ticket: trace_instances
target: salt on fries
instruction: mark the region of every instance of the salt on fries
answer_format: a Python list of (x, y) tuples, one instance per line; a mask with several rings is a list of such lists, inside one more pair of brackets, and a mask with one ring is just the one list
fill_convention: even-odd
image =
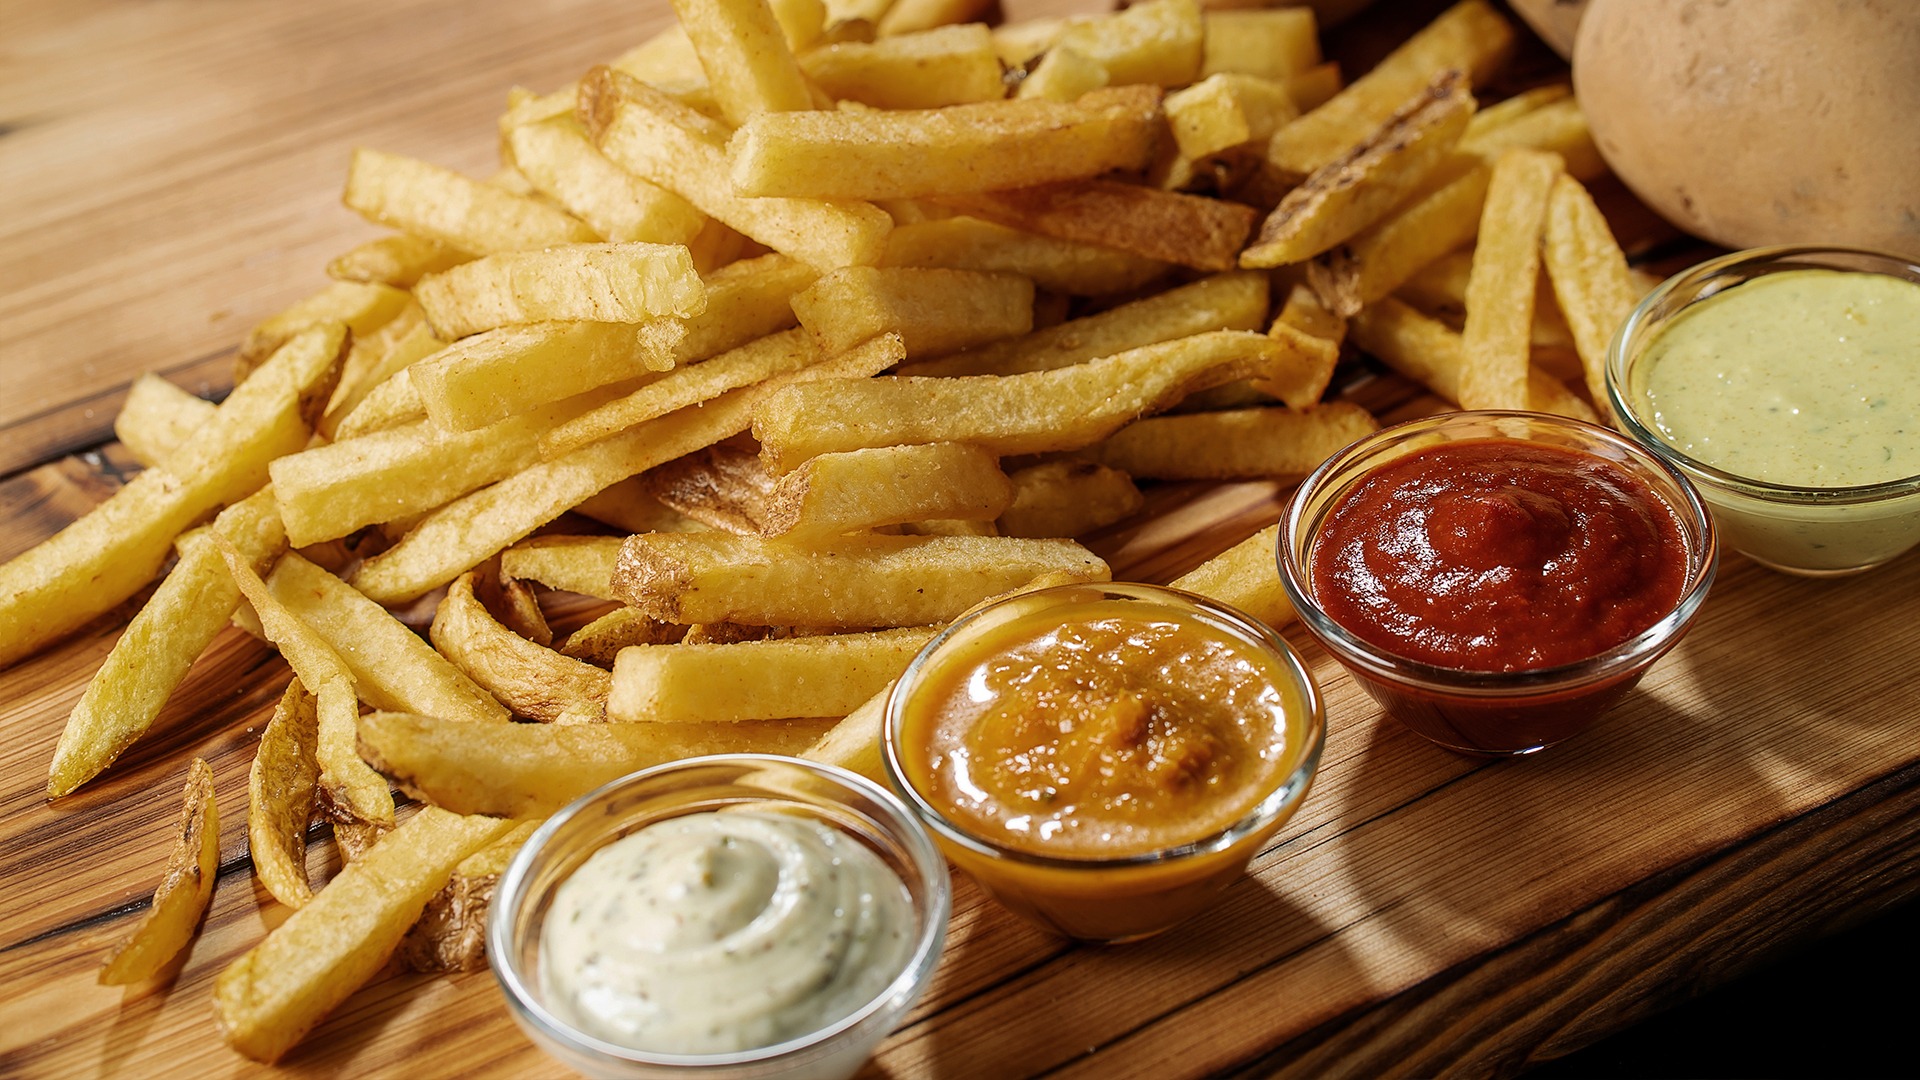
[[(1351, 403), (1321, 401), (1347, 340), (1450, 400), (1590, 415), (1604, 339), (1642, 289), (1581, 182), (1602, 169), (1577, 104), (1562, 85), (1490, 101), (1481, 89), (1512, 46), (1513, 30), (1484, 0), (1463, 0), (1347, 87), (1321, 55), (1308, 8), (1207, 11), (1191, 0), (1147, 0), (1109, 14), (988, 27), (978, 0), (675, 0), (680, 24), (552, 94), (514, 88), (500, 122), (501, 172), (479, 180), (380, 149), (358, 150), (346, 174), (345, 205), (393, 231), (331, 261), (332, 284), (260, 324), (240, 346), (234, 392), (216, 408), (150, 376), (133, 385), (115, 431), (146, 469), (98, 508), (0, 570), (0, 664), (16, 662), (160, 581), (75, 707), (50, 769), (49, 797), (73, 793), (142, 736), (193, 662), (230, 620), (250, 626), (281, 650), (296, 675), (264, 729), (249, 778), (247, 834), (262, 887), (296, 912), (216, 980), (216, 1016), (241, 1054), (273, 1061), (397, 953), (422, 971), (477, 965), (488, 885), (536, 821), (597, 784), (644, 766), (723, 750), (802, 754), (877, 775), (880, 702), (915, 650), (974, 604), (1018, 590), (1108, 577), (1107, 564), (1073, 539), (1140, 511), (1140, 479), (1295, 478), (1377, 422)], [(180, 837), (149, 916), (107, 965), (107, 982), (149, 978), (188, 940), (216, 873), (217, 835), (210, 770), (195, 762)], [(1277, 624), (1293, 617), (1275, 575), (1271, 527), (1173, 582)], [(316, 813), (330, 820), (347, 867), (316, 892), (306, 877), (306, 829)]]

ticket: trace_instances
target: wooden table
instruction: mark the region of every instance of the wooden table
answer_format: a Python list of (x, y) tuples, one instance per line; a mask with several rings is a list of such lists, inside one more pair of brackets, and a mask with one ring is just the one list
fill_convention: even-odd
[[(1825, 584), (1780, 576), (1730, 556), (1694, 632), (1601, 727), (1534, 759), (1490, 763), (1448, 755), (1393, 724), (1294, 629), (1328, 698), (1331, 731), (1322, 776), (1299, 816), (1214, 910), (1178, 931), (1130, 948), (1073, 947), (1024, 926), (959, 881), (948, 953), (929, 996), (877, 1055), (875, 1075), (996, 1077), (1044, 1073), (1081, 1076), (1500, 1074), (1567, 1052), (1798, 941), (1886, 910), (1920, 888), (1920, 553), (1868, 576)], [(493, 164), (493, 121), (511, 84), (551, 89), (660, 26), (661, 0), (372, 0), (217, 2), (213, 0), (14, 0), (0, 6), (0, 509), (0, 559), (19, 553), (111, 491), (129, 464), (110, 440), (110, 419), (128, 379), (149, 368), (209, 394), (225, 385), (232, 348), (253, 322), (321, 285), (324, 260), (375, 232), (337, 205), (349, 148), (363, 142), (484, 175)], [(203, 1076), (258, 1072), (218, 1040), (207, 999), (213, 975), (287, 914), (252, 882), (243, 829), (245, 777), (255, 739), (287, 670), (275, 655), (236, 632), (220, 639), (152, 733), (102, 778), (56, 806), (43, 801), (44, 772), (63, 720), (121, 625), (110, 619), (0, 676), (0, 1075)], [(389, 976), (352, 998), (279, 1068), (310, 1075), (515, 1076), (557, 1072), (511, 1025), (487, 973), (457, 977)], [(214, 763), (223, 814), (222, 870), (207, 923), (173, 979), (126, 991), (94, 985), (100, 953), (143, 908), (160, 871), (189, 756)], [(1273, 519), (1286, 492), (1274, 484), (1160, 488), (1144, 520), (1095, 538), (1119, 576), (1163, 582)], [(1390, 379), (1351, 391), (1392, 419), (1433, 405)], [(315, 843), (313, 872), (325, 876), (331, 845)]]

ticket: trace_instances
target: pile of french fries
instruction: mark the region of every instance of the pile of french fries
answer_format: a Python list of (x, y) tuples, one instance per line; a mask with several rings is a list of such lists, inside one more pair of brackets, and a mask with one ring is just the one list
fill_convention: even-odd
[[(1603, 167), (1566, 86), (1544, 86), (1479, 107), (1515, 33), (1484, 0), (1463, 0), (1349, 86), (1322, 59), (1310, 8), (1205, 10), (1193, 0), (1148, 0), (1109, 14), (987, 26), (977, 0), (675, 0), (680, 24), (553, 94), (514, 89), (498, 129), (503, 168), (484, 181), (374, 149), (353, 156), (345, 204), (394, 232), (331, 262), (332, 285), (255, 328), (239, 352), (234, 393), (216, 407), (150, 376), (135, 383), (115, 432), (147, 469), (84, 519), (0, 569), (0, 663), (12, 663), (160, 581), (75, 708), (50, 768), (49, 797), (74, 792), (143, 735), (195, 659), (231, 621), (275, 645), (295, 673), (260, 741), (249, 784), (248, 833), (259, 882), (295, 914), (217, 979), (216, 1009), (227, 1040), (248, 1057), (275, 1060), (396, 953), (423, 970), (474, 967), (490, 883), (539, 819), (601, 782), (662, 761), (727, 750), (798, 754), (877, 774), (881, 701), (916, 650), (969, 606), (1016, 590), (1107, 578), (1108, 567), (1074, 539), (1139, 511), (1139, 481), (1301, 476), (1377, 422), (1326, 392), (1345, 339), (1462, 407), (1532, 408), (1595, 418), (1606, 340), (1643, 290), (1583, 186)], [(148, 978), (187, 939), (212, 887), (215, 823), (210, 773), (196, 764), (173, 863), (145, 923), (107, 965), (105, 982)], [(1278, 624), (1292, 617), (1274, 574), (1272, 527), (1175, 582)], [(316, 893), (306, 874), (308, 829), (329, 821), (346, 866)], [(547, 621), (554, 596), (589, 598), (595, 617), (562, 634)]]

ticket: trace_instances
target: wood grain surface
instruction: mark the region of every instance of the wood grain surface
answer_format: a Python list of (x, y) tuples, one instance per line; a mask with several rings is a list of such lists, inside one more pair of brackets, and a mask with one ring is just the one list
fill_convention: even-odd
[[(1729, 556), (1696, 627), (1626, 702), (1588, 734), (1534, 758), (1489, 763), (1444, 753), (1390, 721), (1296, 629), (1289, 632), (1326, 693), (1331, 728), (1321, 777), (1303, 809), (1215, 908), (1185, 927), (1132, 947), (1072, 946), (1027, 927), (959, 878), (948, 950), (930, 992), (869, 1066), (873, 1076), (1505, 1075), (1574, 1049), (1803, 939), (1871, 916), (1920, 892), (1920, 552), (1868, 576), (1825, 583), (1789, 578)], [(209, 397), (223, 391), (234, 345), (253, 322), (323, 284), (324, 261), (374, 232), (337, 204), (349, 149), (364, 143), (483, 175), (494, 163), (493, 122), (512, 84), (547, 90), (640, 39), (669, 18), (665, 0), (254, 0), (0, 0), (0, 527), (0, 559), (19, 553), (106, 496), (134, 467), (109, 439), (113, 408), (131, 377), (154, 369)], [(489, 975), (385, 975), (353, 997), (273, 1071), (243, 1061), (219, 1040), (208, 999), (212, 978), (288, 914), (253, 882), (244, 835), (245, 770), (288, 670), (273, 652), (232, 630), (218, 639), (154, 729), (101, 778), (56, 805), (43, 799), (47, 763), (64, 719), (118, 632), (124, 611), (0, 675), (0, 1076), (194, 1077), (259, 1074), (434, 1077), (563, 1075), (513, 1027)], [(177, 970), (157, 984), (118, 990), (94, 984), (103, 950), (138, 916), (159, 877), (188, 759), (213, 763), (222, 814), (222, 868), (207, 921)], [(1119, 577), (1164, 582), (1275, 519), (1287, 490), (1254, 484), (1160, 486), (1141, 517), (1091, 539)], [(1433, 400), (1363, 369), (1349, 373), (1347, 394), (1392, 419), (1432, 410)], [(310, 869), (320, 881), (335, 865), (319, 828)]]

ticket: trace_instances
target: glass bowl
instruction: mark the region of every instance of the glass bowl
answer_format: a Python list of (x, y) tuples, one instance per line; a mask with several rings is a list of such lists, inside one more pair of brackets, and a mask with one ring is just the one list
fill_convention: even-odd
[[(1306, 630), (1398, 721), (1446, 749), (1477, 756), (1512, 756), (1536, 752), (1576, 734), (1619, 701), (1660, 657), (1678, 642), (1699, 611), (1715, 573), (1717, 552), (1713, 523), (1692, 484), (1660, 458), (1619, 435), (1591, 423), (1531, 412), (1470, 411), (1443, 414), (1395, 425), (1359, 439), (1328, 460), (1302, 483), (1282, 517), (1278, 555), (1281, 581)], [(1685, 541), (1687, 564), (1677, 603), (1657, 622), (1618, 645), (1582, 660), (1532, 669), (1493, 671), (1445, 666), (1400, 656), (1360, 637), (1330, 617), (1319, 601), (1311, 554), (1330, 509), (1376, 469), (1409, 454), (1452, 442), (1489, 439), (1524, 440), (1596, 455), (1627, 470), (1672, 510)]]
[[(891, 691), (886, 708), (884, 760), (888, 778), (930, 830), (947, 856), (1007, 908), (1044, 928), (1073, 939), (1105, 943), (1137, 940), (1170, 928), (1208, 906), (1222, 888), (1241, 877), (1247, 864), (1300, 806), (1316, 774), (1326, 734), (1320, 694), (1297, 655), (1273, 629), (1225, 605), (1181, 590), (1138, 584), (1098, 583), (1069, 585), (1023, 593), (986, 604), (956, 620), (918, 654)], [(1102, 855), (1037, 853), (994, 838), (949, 812), (929, 792), (932, 769), (925, 739), (909, 754), (910, 713), (939, 700), (935, 678), (993, 660), (996, 632), (1011, 626), (1061, 625), (1079, 614), (1122, 611), (1130, 618), (1160, 619), (1181, 627), (1196, 624), (1233, 642), (1273, 673), (1271, 694), (1284, 704), (1274, 763), (1251, 792), (1252, 806), (1216, 832), (1145, 850)]]
[[(1855, 486), (1820, 487), (1771, 482), (1739, 474), (1692, 456), (1666, 433), (1648, 391), (1655, 342), (1681, 318), (1715, 297), (1733, 297), (1744, 284), (1788, 271), (1827, 270), (1891, 276), (1920, 285), (1920, 266), (1895, 256), (1848, 249), (1795, 246), (1744, 250), (1706, 261), (1671, 277), (1642, 300), (1611, 341), (1606, 375), (1608, 398), (1621, 430), (1674, 465), (1696, 485), (1711, 508), (1727, 545), (1768, 567), (1793, 574), (1820, 577), (1859, 573), (1888, 561), (1920, 542), (1920, 474)], [(1920, 379), (1920, 339), (1904, 359), (1910, 379)], [(1908, 426), (1905, 438), (1920, 441), (1920, 426)]]
[[(674, 1080), (685, 1078), (847, 1077), (855, 1073), (926, 988), (944, 945), (951, 901), (947, 866), (924, 829), (898, 799), (870, 780), (834, 767), (770, 755), (730, 754), (689, 759), (638, 772), (607, 784), (569, 804), (537, 830), (501, 875), (487, 916), (488, 958), (515, 1020), (536, 1045), (583, 1075)], [(913, 946), (907, 966), (865, 1006), (820, 1030), (772, 1046), (726, 1054), (649, 1053), (603, 1041), (566, 1022), (544, 1003), (539, 963), (543, 925), (559, 885), (600, 848), (653, 822), (722, 808), (759, 808), (814, 818), (860, 841), (903, 881), (912, 900)]]

